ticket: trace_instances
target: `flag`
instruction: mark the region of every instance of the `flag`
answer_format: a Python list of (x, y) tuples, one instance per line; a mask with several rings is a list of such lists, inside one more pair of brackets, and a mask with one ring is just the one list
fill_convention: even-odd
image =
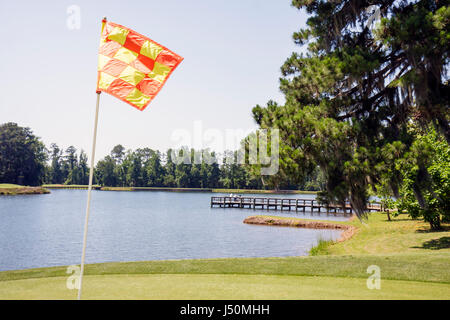
[(97, 92), (105, 92), (114, 96), (140, 110), (144, 110), (161, 89), (171, 74), (181, 62), (183, 58), (160, 44), (126, 27), (104, 20), (102, 22), (102, 29), (98, 60), (98, 69)]

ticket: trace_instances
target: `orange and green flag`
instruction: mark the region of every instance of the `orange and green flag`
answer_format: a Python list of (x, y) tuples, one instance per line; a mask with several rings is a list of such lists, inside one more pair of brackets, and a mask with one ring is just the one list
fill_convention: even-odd
[(97, 92), (106, 92), (135, 107), (140, 110), (144, 110), (161, 89), (171, 74), (181, 62), (183, 58), (160, 44), (126, 27), (104, 20), (103, 19), (102, 24), (101, 42), (99, 50), (98, 69)]

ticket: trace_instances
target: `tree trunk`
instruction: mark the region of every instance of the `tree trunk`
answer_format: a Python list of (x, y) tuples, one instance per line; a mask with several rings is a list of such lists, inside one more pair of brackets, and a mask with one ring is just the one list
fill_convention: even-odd
[(434, 231), (441, 230), (440, 216), (438, 214), (437, 217), (431, 218), (430, 221), (429, 220), (431, 230), (436, 230)]

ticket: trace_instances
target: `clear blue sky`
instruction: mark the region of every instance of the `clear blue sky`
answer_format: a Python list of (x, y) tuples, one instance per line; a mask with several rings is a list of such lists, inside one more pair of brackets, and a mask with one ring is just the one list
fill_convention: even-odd
[[(102, 17), (135, 30), (166, 46), (185, 58), (158, 95), (143, 113), (107, 94), (102, 94), (101, 99), (96, 160), (108, 154), (114, 145), (121, 144), (128, 148), (148, 147), (163, 150), (174, 146), (172, 135), (176, 129), (193, 130), (194, 121), (202, 120), (203, 129), (217, 129), (224, 133), (226, 129), (246, 130), (256, 127), (251, 116), (251, 108), (257, 104), (265, 104), (269, 99), (284, 102), (279, 89), (280, 66), (291, 53), (300, 49), (292, 42), (292, 33), (305, 25), (306, 15), (291, 6), (289, 0), (230, 0), (112, 1), (0, 1), (0, 12), (2, 48), (0, 52), (0, 123), (13, 122), (30, 127), (48, 146), (54, 142), (65, 148), (72, 145), (90, 154), (95, 104), (97, 54)], [(66, 25), (68, 17), (67, 8), (72, 5), (80, 7), (81, 29), (71, 31)]]

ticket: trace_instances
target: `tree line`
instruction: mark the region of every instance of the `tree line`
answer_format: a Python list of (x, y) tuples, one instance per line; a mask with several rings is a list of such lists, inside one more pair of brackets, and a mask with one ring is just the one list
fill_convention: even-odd
[[(320, 190), (320, 175), (316, 172), (312, 171), (310, 175), (300, 183), (289, 181), (279, 184), (275, 184), (261, 176), (248, 165), (237, 163), (237, 151), (228, 151), (220, 155), (209, 150), (197, 150), (185, 148), (176, 151), (170, 149), (164, 152), (147, 148), (139, 148), (135, 150), (128, 150), (120, 144), (114, 147), (109, 154), (97, 162), (94, 172), (93, 183), (103, 186), (116, 187), (157, 187), (202, 188), (250, 189), (269, 189), (278, 188), (298, 190)], [(28, 128), (21, 127), (14, 123), (0, 124), (0, 183), (13, 183), (27, 185), (56, 184), (77, 185), (87, 185), (89, 180), (89, 172), (88, 157), (83, 150), (78, 151), (74, 146), (70, 146), (65, 149), (53, 143), (47, 148), (41, 140)], [(172, 158), (175, 152), (177, 159)]]

